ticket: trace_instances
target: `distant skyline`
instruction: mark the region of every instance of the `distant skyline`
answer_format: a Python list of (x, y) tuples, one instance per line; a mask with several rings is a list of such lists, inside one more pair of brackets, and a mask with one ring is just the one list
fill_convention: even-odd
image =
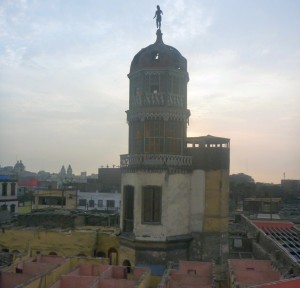
[(64, 166), (72, 165), (74, 175), (86, 170), (87, 174), (97, 173), (98, 167), (119, 165), (119, 155), (128, 153), (128, 129), (125, 112), (128, 108), (129, 81), (127, 77), (132, 59), (141, 49), (155, 42), (156, 24), (153, 18), (157, 4), (163, 10), (162, 29), (164, 43), (176, 47), (187, 60), (190, 79), (188, 86), (188, 107), (191, 111), (188, 136), (214, 135), (231, 139), (231, 174), (242, 173), (250, 175), (258, 182), (268, 182), (279, 183), (285, 173), (286, 179), (300, 179), (300, 1), (296, 0), (199, 0), (131, 1), (115, 1), (89, 0), (83, 1), (43, 0), (1, 0), (0, 7), (0, 166), (13, 166), (20, 159), (28, 171), (37, 172), (41, 170), (56, 173)]

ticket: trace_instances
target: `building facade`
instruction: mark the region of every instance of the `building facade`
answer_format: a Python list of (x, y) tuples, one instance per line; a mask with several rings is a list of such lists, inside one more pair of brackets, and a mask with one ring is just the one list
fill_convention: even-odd
[(126, 113), (129, 127), (129, 150), (127, 155), (121, 155), (121, 189), (122, 193), (121, 220), (121, 232), (120, 241), (123, 257), (126, 257), (136, 265), (149, 264), (160, 265), (168, 261), (189, 260), (205, 260), (218, 259), (228, 250), (227, 241), (228, 226), (229, 139), (219, 137), (207, 136), (191, 138), (187, 138), (187, 127), (189, 120), (190, 112), (187, 108), (187, 86), (189, 79), (187, 68), (187, 61), (175, 47), (164, 44), (161, 32), (158, 28), (156, 42), (143, 49), (133, 58), (128, 76), (130, 81), (129, 96), (129, 109)]
[(17, 179), (13, 177), (4, 175), (0, 175), (0, 209), (9, 211), (13, 213), (18, 211), (18, 207), (17, 192), (18, 190)]
[(77, 209), (77, 192), (74, 190), (66, 190), (63, 189), (59, 190), (35, 190), (34, 193), (34, 202), (32, 206), (33, 209), (56, 208), (73, 209)]
[(96, 210), (114, 212), (119, 212), (121, 204), (121, 196), (119, 192), (114, 193), (92, 192), (82, 192), (78, 191), (77, 194), (77, 207), (78, 209), (87, 210)]

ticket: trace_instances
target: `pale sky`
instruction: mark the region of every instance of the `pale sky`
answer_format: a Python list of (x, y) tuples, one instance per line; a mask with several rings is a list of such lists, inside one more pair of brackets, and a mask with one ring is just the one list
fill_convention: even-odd
[(0, 0), (0, 167), (15, 165), (17, 160), (22, 160), (27, 170), (35, 172), (41, 171), (58, 172), (63, 165), (71, 165), (75, 174), (85, 171), (96, 174), (99, 167), (109, 165), (119, 165), (119, 155), (128, 153), (128, 129), (125, 112), (128, 108), (129, 81), (127, 77), (132, 59), (141, 49), (155, 42), (156, 25), (153, 18), (157, 3), (163, 11), (162, 30), (164, 43), (176, 47), (187, 60), (190, 79), (188, 86), (188, 107), (191, 111), (188, 136), (214, 135), (231, 139), (231, 173), (247, 173), (257, 181), (279, 183), (285, 171), (286, 179), (300, 179), (300, 0), (164, 0), (159, 2), (150, 0), (131, 1), (73, 0)]

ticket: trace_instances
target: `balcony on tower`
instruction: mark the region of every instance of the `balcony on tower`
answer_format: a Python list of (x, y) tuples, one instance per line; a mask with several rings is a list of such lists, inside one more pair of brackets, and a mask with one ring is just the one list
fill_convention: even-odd
[(190, 156), (177, 155), (163, 154), (126, 154), (120, 156), (121, 169), (160, 169), (190, 169), (192, 166), (192, 157)]

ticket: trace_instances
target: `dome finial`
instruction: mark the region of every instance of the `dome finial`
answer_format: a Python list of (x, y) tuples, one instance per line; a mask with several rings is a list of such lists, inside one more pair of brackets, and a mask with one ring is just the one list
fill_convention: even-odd
[(156, 33), (157, 37), (155, 44), (156, 43), (163, 43), (162, 36), (163, 35), (160, 29), (158, 29)]

